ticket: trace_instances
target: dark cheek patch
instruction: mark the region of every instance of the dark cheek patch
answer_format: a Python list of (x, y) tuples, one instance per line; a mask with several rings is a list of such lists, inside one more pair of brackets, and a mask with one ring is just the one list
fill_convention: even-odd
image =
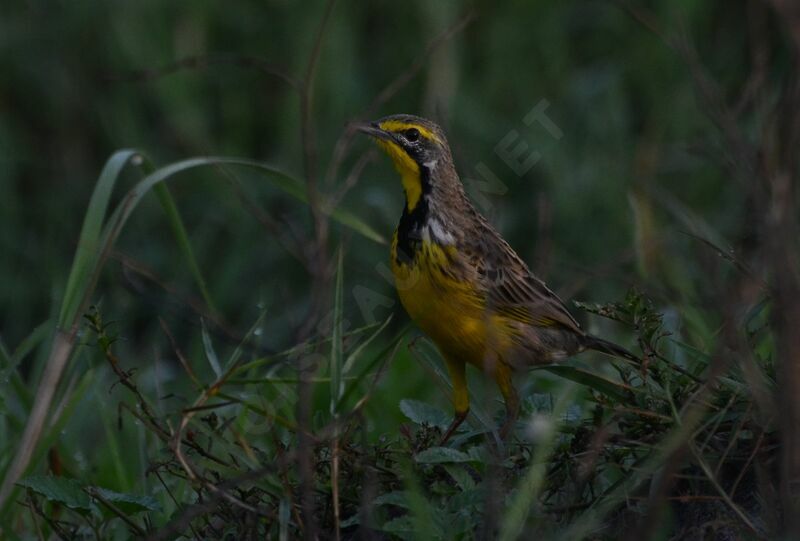
[(403, 147), (409, 155), (419, 164), (424, 153), (421, 145), (417, 143), (418, 144), (407, 144)]

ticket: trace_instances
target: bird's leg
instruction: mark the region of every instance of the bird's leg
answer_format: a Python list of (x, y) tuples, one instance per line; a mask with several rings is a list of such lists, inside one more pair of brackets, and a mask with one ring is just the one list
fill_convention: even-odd
[(454, 418), (452, 422), (449, 426), (442, 438), (439, 445), (442, 446), (447, 442), (454, 432), (461, 424), (465, 419), (467, 417), (468, 411), (464, 411), (460, 412), (456, 411)]
[(465, 372), (465, 363), (461, 361), (451, 359), (445, 355), (445, 360), (447, 365), (453, 387), (453, 402), (455, 413), (453, 420), (443, 436), (440, 445), (444, 445), (456, 430), (466, 418), (469, 410), (469, 398)]
[(500, 431), (500, 436), (504, 441), (510, 433), (518, 417), (520, 408), (520, 402), (516, 391), (511, 380), (511, 370), (504, 362), (499, 362), (495, 368), (495, 379), (503, 397), (505, 402), (507, 413), (507, 417), (505, 422)]

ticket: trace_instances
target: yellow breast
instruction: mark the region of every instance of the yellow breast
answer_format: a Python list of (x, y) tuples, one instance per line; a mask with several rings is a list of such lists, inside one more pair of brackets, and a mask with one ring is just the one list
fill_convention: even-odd
[(397, 244), (397, 234), (392, 244), (392, 269), (401, 302), (411, 318), (437, 345), (443, 353), (480, 367), (489, 352), (496, 352), (502, 355), (502, 351), (510, 345), (509, 329), (506, 320), (486, 309), (485, 296), (466, 280), (457, 280), (446, 271), (456, 248), (422, 241), (412, 263), (399, 263), (396, 256)]

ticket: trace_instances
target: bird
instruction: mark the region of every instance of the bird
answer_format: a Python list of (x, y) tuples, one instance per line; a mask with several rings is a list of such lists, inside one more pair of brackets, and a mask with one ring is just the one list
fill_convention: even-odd
[(506, 420), (499, 433), (505, 439), (519, 414), (520, 401), (512, 380), (513, 373), (538, 365), (555, 363), (588, 349), (633, 360), (639, 359), (623, 347), (585, 332), (558, 296), (537, 277), (470, 200), (458, 175), (444, 131), (434, 122), (415, 115), (396, 114), (371, 122), (357, 122), (354, 128), (371, 137), (390, 158), (399, 174), (405, 197), (404, 208), (391, 242), (390, 264), (399, 298), (408, 315), (436, 345), (446, 365), (452, 385), (453, 420), (442, 436), (443, 446), (466, 418), (470, 407), (465, 365), (472, 365), (494, 379), (505, 402)]

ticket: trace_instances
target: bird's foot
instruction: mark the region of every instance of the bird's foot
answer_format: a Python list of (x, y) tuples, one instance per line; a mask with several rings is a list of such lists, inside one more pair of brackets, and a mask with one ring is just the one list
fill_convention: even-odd
[(440, 446), (444, 446), (449, 439), (455, 431), (462, 423), (466, 418), (469, 410), (461, 412), (456, 412), (455, 416), (452, 422), (444, 434), (439, 444)]

